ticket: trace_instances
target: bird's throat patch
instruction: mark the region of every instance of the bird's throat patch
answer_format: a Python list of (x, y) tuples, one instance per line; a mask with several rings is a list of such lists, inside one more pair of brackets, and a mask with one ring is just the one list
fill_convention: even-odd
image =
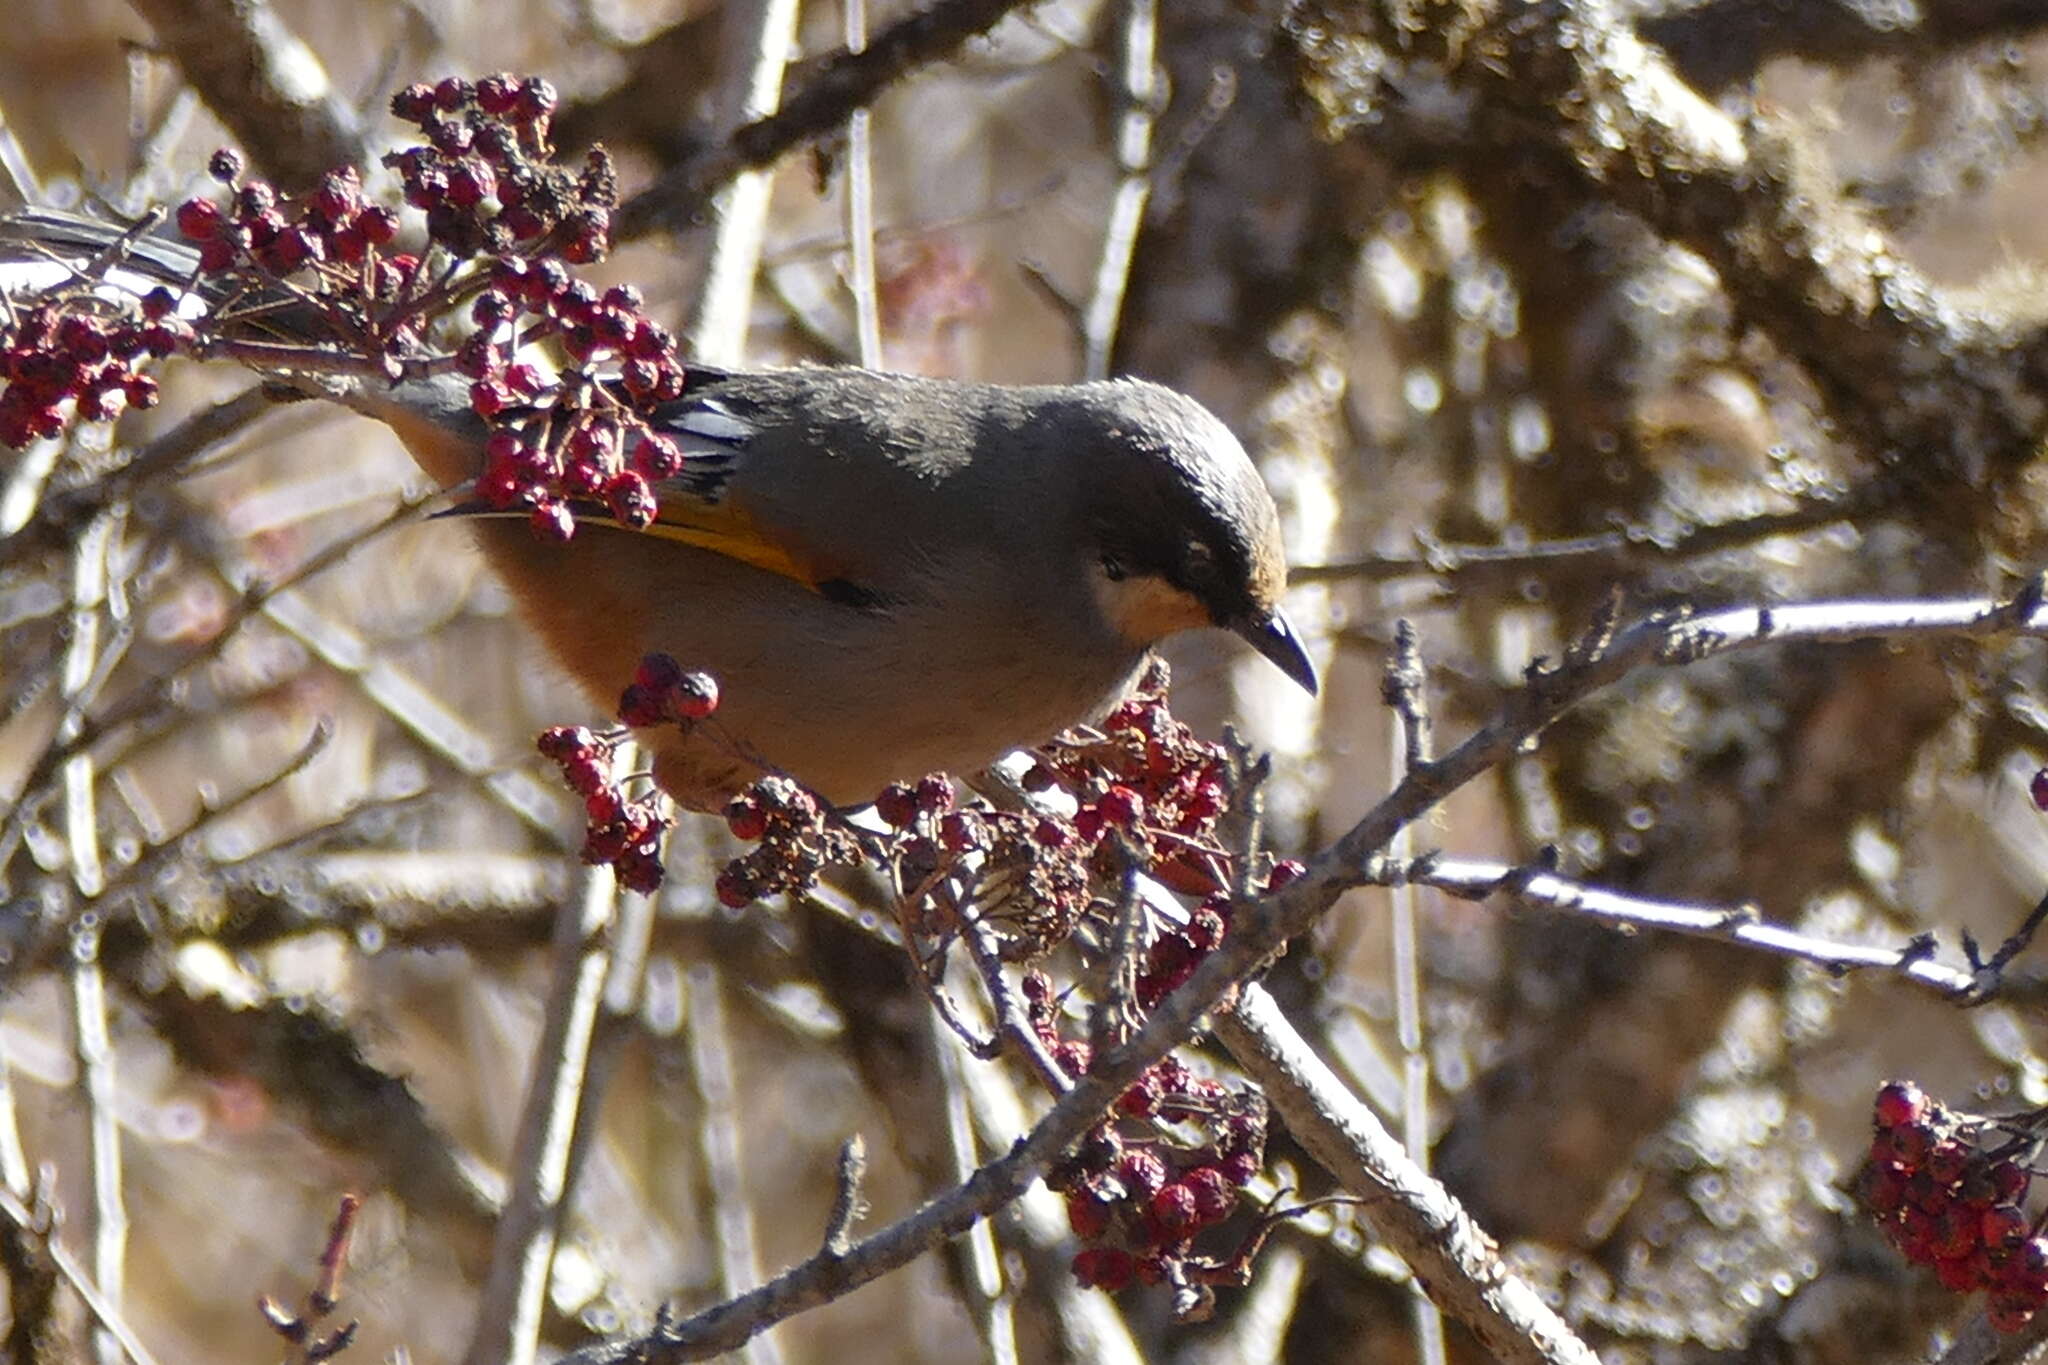
[(1196, 596), (1155, 575), (1142, 575), (1116, 580), (1098, 575), (1095, 585), (1097, 598), (1107, 619), (1124, 639), (1135, 646), (1148, 647), (1180, 631), (1212, 625), (1210, 611)]

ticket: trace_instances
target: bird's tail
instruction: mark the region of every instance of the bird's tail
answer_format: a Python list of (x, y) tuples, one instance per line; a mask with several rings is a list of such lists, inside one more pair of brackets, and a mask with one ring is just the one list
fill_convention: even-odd
[(84, 279), (100, 280), (105, 287), (140, 295), (162, 285), (189, 299), (183, 311), (196, 314), (223, 298), (198, 275), (199, 253), (189, 245), (154, 233), (151, 219), (127, 226), (64, 211), (32, 208), (0, 216), (0, 291), (15, 300)]

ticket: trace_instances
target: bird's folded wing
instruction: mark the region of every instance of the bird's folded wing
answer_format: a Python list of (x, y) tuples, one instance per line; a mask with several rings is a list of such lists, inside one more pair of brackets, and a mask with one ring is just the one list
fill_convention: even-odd
[[(735, 480), (745, 466), (754, 428), (714, 397), (687, 396), (656, 413), (656, 427), (677, 442), (684, 452), (683, 472), (654, 486), (657, 507), (654, 522), (637, 532), (708, 550), (792, 580), (815, 592), (840, 576), (784, 531), (763, 524), (748, 506)], [(618, 520), (601, 501), (573, 500), (569, 506), (579, 523), (619, 527)], [(498, 511), (474, 500), (449, 509), (441, 516), (522, 516), (517, 510)], [(693, 369), (692, 379), (716, 381), (725, 377), (719, 371)]]

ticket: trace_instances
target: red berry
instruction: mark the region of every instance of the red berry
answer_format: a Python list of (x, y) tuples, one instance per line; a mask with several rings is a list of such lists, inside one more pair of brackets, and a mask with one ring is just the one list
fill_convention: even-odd
[(681, 473), (684, 466), (684, 457), (680, 447), (670, 438), (659, 433), (649, 432), (643, 434), (634, 451), (634, 467), (647, 479), (657, 482), (672, 478)]
[(912, 825), (918, 812), (918, 804), (915, 792), (909, 787), (902, 784), (893, 784), (879, 793), (874, 802), (877, 815), (883, 822), (893, 828), (902, 829)]
[(573, 756), (563, 764), (563, 779), (571, 789), (587, 797), (594, 792), (610, 785), (609, 766), (590, 754)]
[(535, 533), (545, 538), (565, 543), (573, 537), (576, 519), (567, 504), (558, 500), (549, 499), (536, 502), (529, 517), (529, 523)]
[(636, 667), (633, 681), (652, 692), (664, 691), (681, 680), (683, 676), (681, 665), (669, 654), (658, 652), (644, 654)]
[(1135, 791), (1124, 785), (1112, 785), (1096, 804), (1104, 821), (1113, 826), (1128, 830), (1136, 827), (1143, 818), (1144, 810), (1144, 799)]
[(545, 387), (546, 381), (540, 369), (531, 362), (517, 361), (506, 367), (502, 381), (516, 393), (529, 397), (539, 393)]
[(603, 494), (608, 508), (616, 520), (630, 529), (643, 529), (654, 522), (659, 507), (646, 479), (632, 470), (622, 470), (604, 481)]
[(727, 806), (725, 815), (729, 828), (735, 837), (751, 842), (759, 840), (766, 834), (769, 822), (767, 814), (758, 801), (750, 796), (735, 797)]
[(669, 694), (675, 709), (682, 718), (690, 720), (703, 719), (716, 710), (720, 700), (718, 686), (713, 676), (703, 672), (684, 673), (671, 688)]
[(955, 793), (951, 780), (942, 774), (931, 774), (919, 780), (914, 789), (919, 810), (927, 814), (937, 814), (949, 810), (954, 803)]
[(1937, 1280), (1944, 1288), (1956, 1293), (1968, 1293), (1978, 1287), (1974, 1265), (1966, 1255), (1962, 1258), (1938, 1258), (1932, 1263)]
[(1105, 1292), (1116, 1292), (1128, 1286), (1132, 1281), (1136, 1267), (1130, 1253), (1114, 1248), (1088, 1248), (1076, 1254), (1071, 1263), (1071, 1269), (1080, 1287), (1101, 1289)]
[(509, 113), (513, 108), (517, 98), (518, 88), (515, 78), (508, 74), (501, 73), (481, 77), (476, 83), (474, 91), (477, 104), (481, 111), (495, 117)]
[(980, 846), (983, 832), (981, 819), (972, 812), (954, 811), (944, 816), (939, 825), (939, 839), (943, 847), (952, 852), (965, 853)]
[(181, 203), (176, 211), (175, 220), (180, 234), (188, 240), (196, 242), (212, 241), (218, 234), (225, 218), (219, 207), (210, 200), (202, 197), (193, 197)]
[(1299, 861), (1290, 859), (1276, 862), (1268, 876), (1265, 890), (1269, 894), (1278, 891), (1305, 873), (1305, 865)]
[(589, 753), (597, 747), (596, 735), (585, 727), (556, 726), (543, 731), (537, 740), (537, 748), (542, 755), (557, 761), (562, 761)]
[(2029, 789), (2030, 797), (2037, 808), (2048, 812), (2048, 768), (2037, 770), (2030, 782)]
[(1139, 1202), (1147, 1202), (1164, 1187), (1167, 1177), (1165, 1165), (1157, 1153), (1147, 1148), (1133, 1148), (1126, 1151), (1117, 1164), (1116, 1175), (1132, 1199)]
[(1164, 1186), (1150, 1201), (1148, 1210), (1154, 1226), (1170, 1240), (1179, 1240), (1198, 1229), (1202, 1221), (1197, 1193), (1185, 1183), (1175, 1182)]
[(390, 110), (395, 117), (407, 122), (416, 122), (428, 114), (434, 105), (435, 87), (421, 82), (407, 87), (394, 94), (390, 103)]
[(1927, 1096), (1911, 1081), (1890, 1081), (1879, 1089), (1874, 1104), (1874, 1122), (1880, 1126), (1888, 1128), (1927, 1119), (1929, 1107)]
[(759, 897), (753, 882), (736, 864), (728, 867), (721, 872), (716, 880), (714, 890), (720, 903), (730, 909), (741, 909), (754, 902)]
[(362, 210), (355, 220), (353, 226), (372, 245), (385, 245), (395, 239), (399, 224), (396, 214), (390, 209), (380, 205), (372, 205)]
[(1892, 1153), (1892, 1159), (1901, 1165), (1911, 1168), (1918, 1167), (1932, 1150), (1936, 1137), (1933, 1127), (1924, 1121), (1912, 1121), (1891, 1126), (1878, 1135)]
[(558, 103), (558, 97), (555, 87), (543, 77), (529, 76), (522, 82), (514, 101), (512, 112), (516, 122), (527, 123), (552, 115)]
[(615, 714), (621, 723), (633, 728), (647, 728), (659, 725), (674, 718), (666, 703), (666, 694), (635, 683), (627, 686), (622, 692)]
[(1875, 1213), (1883, 1214), (1897, 1211), (1904, 1206), (1906, 1199), (1906, 1179), (1900, 1169), (1888, 1161), (1880, 1162), (1874, 1161), (1865, 1165), (1859, 1181), (1860, 1189), (1865, 1205)]
[(1215, 1223), (1227, 1218), (1235, 1206), (1237, 1195), (1236, 1186), (1215, 1166), (1202, 1166), (1186, 1173), (1181, 1181), (1194, 1192), (1197, 1212), (1203, 1223)]
[(1108, 1208), (1103, 1204), (1084, 1192), (1067, 1195), (1065, 1203), (1070, 1228), (1077, 1237), (1084, 1241), (1095, 1241), (1108, 1227)]
[(1980, 1217), (1979, 1236), (1985, 1245), (1995, 1250), (2016, 1248), (2025, 1238), (2029, 1223), (2024, 1213), (2017, 1206), (2001, 1204), (1985, 1211)]
[(627, 891), (650, 896), (659, 889), (664, 878), (664, 869), (657, 852), (649, 849), (632, 849), (615, 863), (616, 875), (621, 886)]

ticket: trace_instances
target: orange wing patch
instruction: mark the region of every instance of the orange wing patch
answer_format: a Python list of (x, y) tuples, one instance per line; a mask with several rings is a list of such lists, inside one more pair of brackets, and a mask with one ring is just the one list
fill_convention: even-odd
[(823, 566), (797, 555), (766, 532), (747, 511), (730, 503), (714, 505), (698, 502), (669, 500), (662, 503), (655, 521), (640, 533), (676, 541), (711, 551), (791, 580), (816, 593), (820, 584), (837, 577)]

